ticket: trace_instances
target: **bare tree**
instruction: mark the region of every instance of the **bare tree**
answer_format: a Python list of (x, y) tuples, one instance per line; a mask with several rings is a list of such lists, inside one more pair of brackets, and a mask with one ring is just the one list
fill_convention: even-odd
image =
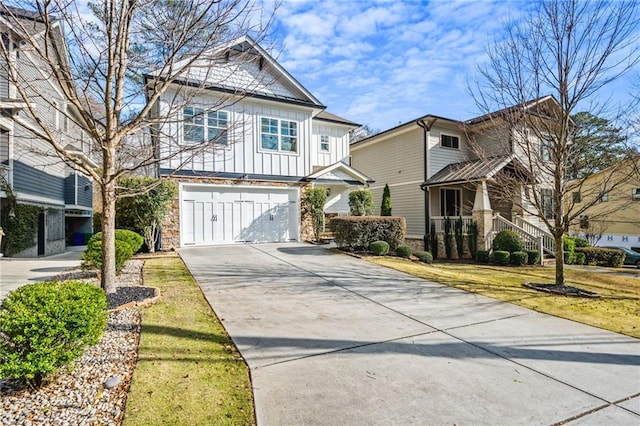
[[(160, 152), (154, 145), (151, 129), (164, 128), (163, 124), (177, 120), (184, 107), (211, 83), (212, 74), (219, 64), (227, 67), (221, 78), (230, 78), (234, 73), (224, 44), (243, 35), (251, 35), (256, 41), (263, 38), (272, 14), (263, 15), (262, 8), (251, 0), (97, 0), (89, 3), (57, 0), (3, 1), (2, 13), (11, 23), (12, 29), (0, 49), (6, 61), (6, 71), (20, 98), (24, 100), (26, 108), (15, 120), (36, 139), (47, 144), (40, 154), (56, 156), (92, 178), (101, 195), (103, 242), (103, 265), (101, 283), (106, 292), (115, 292), (115, 205), (118, 179), (142, 169), (153, 169), (158, 162), (179, 154), (181, 160), (205, 151), (212, 151), (222, 142), (227, 143), (225, 132), (219, 132), (201, 143), (183, 144), (167, 152)], [(77, 140), (65, 139), (48, 118), (52, 112), (65, 119), (65, 125), (80, 128)], [(59, 104), (38, 91), (42, 81), (52, 82), (62, 94), (64, 101)], [(247, 86), (206, 107), (214, 110), (253, 90)], [(83, 136), (91, 141), (97, 161), (79, 151)], [(160, 109), (156, 101), (169, 93), (174, 93), (169, 108)], [(15, 54), (28, 58), (16, 67)], [(234, 52), (247, 55), (247, 61), (256, 59), (250, 52)], [(31, 101), (36, 97), (46, 108), (39, 107)], [(195, 118), (206, 111), (194, 111)]]
[[(564, 285), (563, 237), (572, 223), (576, 223), (589, 207), (599, 202), (603, 194), (615, 188), (628, 177), (622, 169), (610, 167), (602, 177), (602, 185), (583, 186), (589, 172), (572, 181), (570, 174), (576, 162), (583, 157), (579, 144), (574, 143), (577, 127), (571, 117), (578, 112), (587, 110), (595, 116), (606, 118), (609, 123), (616, 123), (615, 110), (617, 105), (596, 102), (596, 95), (606, 86), (637, 66), (639, 59), (639, 37), (638, 10), (636, 2), (621, 2), (566, 0), (545, 0), (540, 3), (538, 11), (518, 24), (506, 27), (508, 37), (488, 50), (488, 62), (479, 69), (479, 77), (471, 91), (478, 106), (487, 112), (497, 111), (486, 116), (492, 138), (503, 141), (504, 145), (477, 150), (480, 157), (488, 157), (497, 153), (511, 153), (529, 173), (510, 172), (500, 175), (502, 192), (513, 205), (513, 210), (533, 215), (549, 229), (555, 240), (556, 284)], [(606, 165), (590, 164), (592, 171), (602, 170)]]

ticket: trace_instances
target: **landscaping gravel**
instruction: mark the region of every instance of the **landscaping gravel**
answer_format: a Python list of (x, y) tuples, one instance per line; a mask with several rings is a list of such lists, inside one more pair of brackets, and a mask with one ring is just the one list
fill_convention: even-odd
[[(68, 370), (57, 375), (52, 382), (36, 390), (30, 389), (16, 389), (9, 380), (0, 380), (0, 395), (2, 409), (0, 413), (0, 425), (120, 425), (123, 419), (126, 400), (137, 357), (141, 318), (139, 310), (134, 306), (110, 312), (107, 327), (103, 336), (97, 345), (87, 348), (81, 358), (75, 362)], [(110, 303), (122, 305), (139, 300), (144, 295), (154, 294), (152, 289), (142, 286), (142, 272), (143, 260), (130, 260), (118, 277), (118, 291), (115, 297), (110, 298)], [(86, 271), (70, 271), (55, 278), (56, 280), (79, 279), (97, 283), (97, 277), (87, 276)]]

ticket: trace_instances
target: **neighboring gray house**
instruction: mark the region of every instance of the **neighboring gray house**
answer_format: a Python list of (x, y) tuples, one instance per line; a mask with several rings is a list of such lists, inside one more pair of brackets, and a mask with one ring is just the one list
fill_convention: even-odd
[[(36, 107), (51, 129), (59, 134), (61, 141), (65, 141), (67, 147), (76, 150), (79, 155), (91, 156), (91, 142), (75, 123), (78, 122), (72, 110), (68, 109), (61, 92), (38, 64), (33, 54), (21, 46), (21, 36), (25, 31), (37, 37), (44, 28), (41, 19), (33, 13), (0, 5), (0, 28), (4, 45), (13, 65), (9, 67), (1, 54), (0, 56), (0, 174), (17, 198), (18, 203), (42, 207), (38, 219), (37, 234), (32, 247), (14, 255), (21, 257), (46, 256), (64, 252), (66, 244), (81, 243), (83, 234), (92, 233), (92, 184), (91, 180), (64, 163), (46, 142), (36, 137), (28, 129), (32, 122), (25, 103), (8, 77), (10, 69), (14, 69), (22, 80), (28, 81), (33, 96), (28, 102)], [(15, 215), (8, 205), (6, 192), (0, 189), (0, 209), (4, 209), (3, 215)], [(4, 228), (4, 233), (9, 234), (12, 230)], [(64, 40), (61, 34), (55, 40)]]
[[(407, 225), (407, 237), (416, 246), (428, 247), (432, 230), (442, 235), (445, 217), (454, 218), (462, 217), (465, 225), (474, 221), (478, 223), (480, 232), (479, 245), (489, 245), (493, 235), (503, 229), (515, 229), (531, 248), (552, 252), (553, 240), (540, 220), (527, 212), (525, 192), (527, 185), (526, 179), (534, 179), (520, 160), (524, 158), (515, 141), (519, 138), (526, 138), (534, 144), (539, 144), (522, 125), (504, 126), (509, 130), (495, 130), (500, 120), (507, 121), (514, 112), (510, 108), (464, 121), (430, 115), (426, 115), (354, 143), (350, 147), (353, 166), (374, 179), (377, 183), (371, 188), (376, 206), (380, 206), (384, 185), (389, 184), (394, 216), (405, 216)], [(505, 200), (504, 190), (495, 179), (499, 173), (512, 173), (529, 176), (522, 181), (521, 190), (512, 200)], [(519, 106), (517, 111), (536, 115), (540, 110), (556, 108), (557, 104), (553, 97), (547, 96)], [(549, 191), (542, 182), (542, 191)]]

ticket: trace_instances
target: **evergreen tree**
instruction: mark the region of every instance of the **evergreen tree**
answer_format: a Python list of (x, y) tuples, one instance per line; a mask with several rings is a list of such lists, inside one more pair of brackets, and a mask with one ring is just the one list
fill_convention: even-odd
[(392, 205), (391, 201), (390, 190), (388, 184), (385, 184), (382, 200), (381, 207), (381, 216), (391, 216), (392, 214)]

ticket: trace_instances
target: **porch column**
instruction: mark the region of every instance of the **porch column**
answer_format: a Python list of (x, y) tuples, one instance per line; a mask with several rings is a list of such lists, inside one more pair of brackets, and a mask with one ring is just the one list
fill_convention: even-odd
[(487, 249), (485, 245), (488, 240), (489, 234), (492, 230), (493, 213), (489, 199), (489, 196), (486, 181), (483, 180), (477, 184), (473, 209), (472, 212), (472, 217), (478, 226), (478, 249), (483, 250)]

